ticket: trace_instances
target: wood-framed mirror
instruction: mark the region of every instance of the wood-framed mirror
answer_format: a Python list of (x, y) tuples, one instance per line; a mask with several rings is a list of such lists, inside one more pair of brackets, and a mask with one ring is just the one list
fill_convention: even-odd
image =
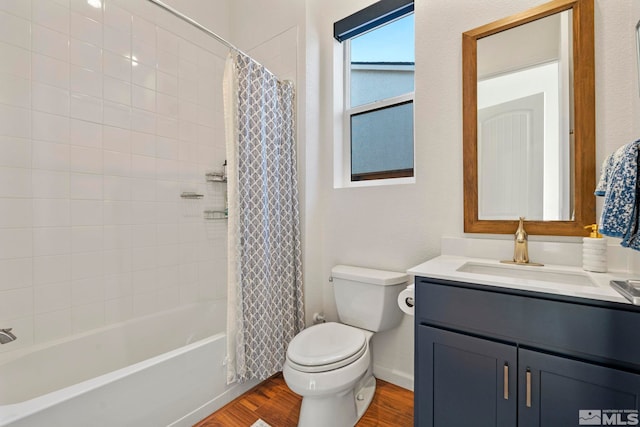
[(464, 177), (464, 233), (487, 233), (506, 234), (515, 232), (519, 216), (526, 216), (525, 228), (529, 234), (578, 236), (587, 234), (584, 227), (595, 222), (595, 71), (594, 45), (594, 0), (555, 0), (520, 13), (462, 33), (463, 70), (463, 155)]

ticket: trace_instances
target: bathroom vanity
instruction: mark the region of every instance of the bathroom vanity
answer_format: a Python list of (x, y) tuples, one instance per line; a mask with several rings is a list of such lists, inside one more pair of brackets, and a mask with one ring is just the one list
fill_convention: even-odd
[[(415, 319), (415, 426), (578, 426), (593, 421), (590, 425), (637, 425), (640, 396), (640, 308), (631, 304), (609, 286), (610, 274), (588, 273), (574, 267), (536, 267), (506, 266), (498, 262), (451, 256), (441, 256), (408, 270), (415, 276), (416, 307)], [(596, 417), (606, 419), (609, 424), (595, 423)]]

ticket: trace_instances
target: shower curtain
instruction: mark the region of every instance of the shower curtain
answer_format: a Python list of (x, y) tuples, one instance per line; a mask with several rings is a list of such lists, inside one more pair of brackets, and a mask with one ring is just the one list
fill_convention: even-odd
[(292, 82), (281, 82), (265, 68), (242, 53), (232, 53), (226, 63), (224, 83), (225, 121), (228, 174), (227, 194), (229, 214), (228, 227), (227, 382), (263, 379), (282, 369), (288, 344), (297, 333), (304, 328), (302, 288), (301, 250), (296, 159), (294, 132), (294, 91)]

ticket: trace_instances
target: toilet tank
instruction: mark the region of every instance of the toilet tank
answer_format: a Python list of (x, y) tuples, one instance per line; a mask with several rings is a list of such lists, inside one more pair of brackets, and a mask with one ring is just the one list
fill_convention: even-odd
[(338, 265), (333, 267), (331, 276), (333, 280), (334, 295), (340, 322), (346, 324), (375, 332), (387, 330), (398, 326), (403, 316), (402, 312), (398, 306), (397, 301), (398, 294), (407, 286), (408, 276), (404, 273), (393, 272), (345, 265)]

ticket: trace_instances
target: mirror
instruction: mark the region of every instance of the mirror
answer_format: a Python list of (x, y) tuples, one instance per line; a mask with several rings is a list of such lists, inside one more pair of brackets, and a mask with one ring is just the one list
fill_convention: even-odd
[(525, 226), (529, 234), (562, 235), (585, 235), (584, 226), (595, 222), (595, 117), (593, 0), (556, 0), (524, 12), (463, 33), (463, 132), (464, 166), (464, 231), (468, 233), (514, 233), (519, 215), (527, 218)]
[(573, 60), (570, 42), (571, 32), (571, 10), (567, 10), (477, 40), (477, 119), (478, 219), (483, 220), (516, 219), (523, 216), (530, 220), (570, 220), (573, 213), (573, 193), (570, 182), (573, 119), (572, 108), (573, 91), (570, 82)]

